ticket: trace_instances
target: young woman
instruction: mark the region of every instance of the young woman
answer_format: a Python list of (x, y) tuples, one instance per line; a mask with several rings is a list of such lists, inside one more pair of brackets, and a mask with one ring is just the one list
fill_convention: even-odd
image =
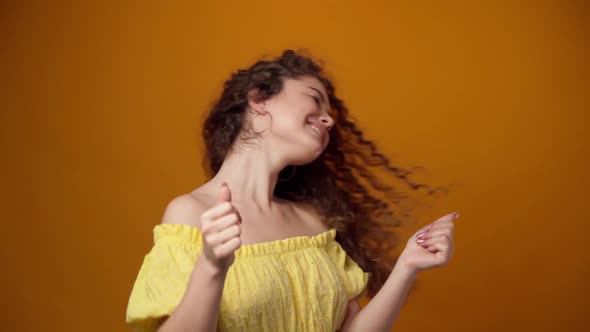
[[(453, 250), (453, 225), (456, 213), (446, 215), (416, 232), (407, 242), (400, 257), (392, 257), (391, 251), (396, 245), (394, 229), (401, 219), (390, 211), (388, 203), (370, 193), (370, 189), (388, 195), (387, 202), (399, 202), (404, 195), (392, 195), (394, 189), (382, 184), (367, 167), (381, 166), (413, 189), (429, 187), (411, 182), (407, 177), (410, 172), (391, 165), (350, 119), (344, 103), (336, 96), (334, 87), (324, 75), (322, 66), (307, 56), (286, 49), (281, 56), (271, 61), (259, 61), (246, 70), (237, 70), (226, 82), (221, 96), (211, 109), (205, 121), (203, 131), (207, 152), (207, 166), (212, 177), (200, 187), (171, 201), (164, 212), (162, 223), (154, 227), (154, 246), (145, 257), (131, 293), (127, 310), (127, 323), (141, 331), (390, 331), (408, 292), (419, 271), (448, 264)], [(358, 300), (367, 293), (371, 301), (361, 310)]]

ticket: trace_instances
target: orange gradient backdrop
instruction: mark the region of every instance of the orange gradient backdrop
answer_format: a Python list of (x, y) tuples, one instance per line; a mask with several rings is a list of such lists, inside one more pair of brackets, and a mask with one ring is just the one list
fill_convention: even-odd
[(590, 259), (587, 237), (590, 231), (590, 214), (587, 208), (589, 179), (589, 34), (590, 8), (585, 1), (300, 1), (4, 1), (0, 7), (2, 49), (0, 135), (2, 144), (3, 222), (0, 242), (2, 251), (3, 327), (4, 331), (127, 331), (124, 321), (128, 296), (144, 255), (152, 245), (152, 231), (170, 200), (197, 187), (203, 181), (200, 119), (232, 71), (246, 67), (262, 55), (276, 55), (285, 48), (305, 48), (324, 61), (338, 91), (363, 129), (399, 166), (424, 165), (431, 177), (420, 179), (432, 185), (461, 184), (420, 212), (422, 225), (452, 211), (462, 212), (455, 229), (456, 253), (449, 267), (423, 272), (419, 287), (405, 305), (394, 331), (581, 331), (588, 326)]

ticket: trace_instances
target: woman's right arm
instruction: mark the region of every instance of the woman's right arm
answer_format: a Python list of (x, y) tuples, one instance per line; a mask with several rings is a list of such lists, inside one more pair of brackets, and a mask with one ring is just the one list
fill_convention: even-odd
[[(227, 271), (235, 259), (234, 252), (241, 246), (240, 227), (241, 219), (237, 210), (231, 203), (231, 194), (227, 185), (222, 185), (218, 199), (218, 204), (202, 213), (198, 227), (201, 231), (203, 242), (203, 250), (197, 259), (184, 294), (179, 303), (170, 316), (164, 319), (158, 328), (158, 332), (187, 332), (216, 331), (222, 294)], [(166, 210), (163, 222), (179, 222), (186, 218), (194, 218), (194, 206), (183, 209), (186, 204), (180, 204), (169, 206)]]

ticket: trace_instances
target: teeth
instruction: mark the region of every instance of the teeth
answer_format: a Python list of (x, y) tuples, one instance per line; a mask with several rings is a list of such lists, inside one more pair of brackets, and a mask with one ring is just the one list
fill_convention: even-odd
[(320, 135), (321, 135), (321, 130), (317, 127), (311, 124), (310, 123), (310, 127)]

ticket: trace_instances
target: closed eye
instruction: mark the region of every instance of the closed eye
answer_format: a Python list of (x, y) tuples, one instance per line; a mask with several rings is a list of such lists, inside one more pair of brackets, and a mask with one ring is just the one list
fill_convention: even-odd
[(320, 101), (318, 97), (314, 96), (312, 96), (318, 106), (320, 105)]

